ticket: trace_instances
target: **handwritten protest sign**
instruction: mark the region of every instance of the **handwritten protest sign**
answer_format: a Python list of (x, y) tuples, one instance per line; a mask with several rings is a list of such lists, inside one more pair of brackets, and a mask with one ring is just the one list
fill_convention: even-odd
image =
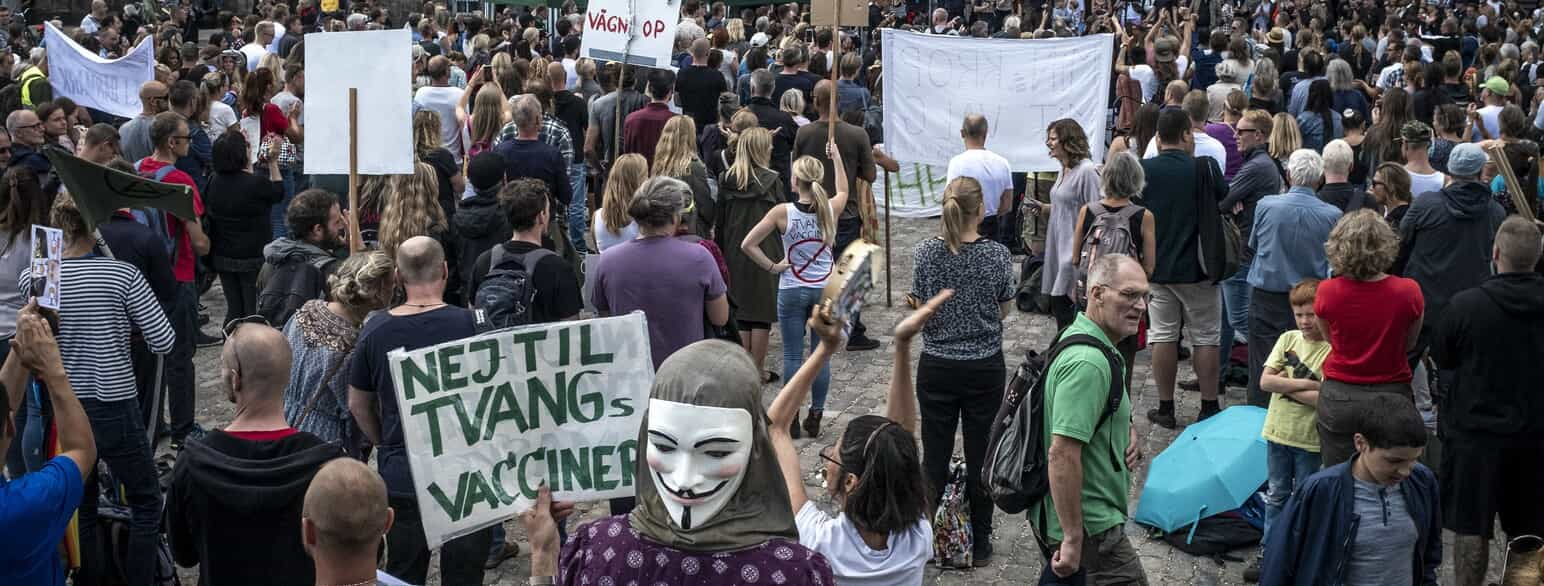
[(1107, 34), (1040, 40), (996, 39), (940, 36), (885, 29), (882, 34), (886, 112), (884, 134), (890, 153), (896, 160), (942, 165), (963, 149), (957, 134), (966, 114), (982, 114), (989, 120), (988, 148), (1008, 159), (1014, 171), (1056, 171), (1060, 165), (1050, 155), (1044, 143), (1047, 125), (1058, 118), (1073, 118), (1085, 129), (1094, 161), (1102, 161), (1111, 69), (1105, 65), (1113, 60), (1113, 37)]
[(388, 354), (426, 537), (431, 548), (529, 509), (542, 482), (551, 487), (557, 500), (585, 501), (634, 495), (634, 466), (640, 447), (637, 443), (653, 373), (645, 316), (635, 313), (624, 316), (549, 324), (493, 332), (412, 351), (398, 350)]
[(581, 49), (581, 56), (602, 61), (617, 61), (654, 68), (674, 68), (671, 64), (677, 24), (680, 18), (680, 0), (591, 0), (586, 8)]
[[(899, 164), (899, 171), (895, 173), (880, 173), (875, 186), (875, 194), (884, 194), (885, 182), (889, 181), (890, 214), (895, 217), (908, 218), (918, 218), (935, 217), (941, 215), (941, 207), (947, 182), (946, 166), (904, 162)], [(883, 196), (874, 198), (876, 206), (883, 208), (886, 204)]]
[(153, 38), (148, 37), (122, 57), (115, 60), (105, 59), (77, 44), (50, 23), (44, 22), (45, 43), (48, 48), (48, 81), (57, 97), (68, 97), (80, 105), (123, 117), (133, 117), (143, 112), (138, 92), (142, 84), (153, 80), (156, 64), (152, 46)]

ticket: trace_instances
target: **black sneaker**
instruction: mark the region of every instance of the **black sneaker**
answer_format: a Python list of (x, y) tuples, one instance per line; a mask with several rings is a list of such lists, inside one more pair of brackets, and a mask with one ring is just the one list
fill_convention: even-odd
[(1197, 422), (1202, 421), (1220, 412), (1220, 407), (1215, 409), (1208, 409), (1204, 407), (1200, 410), (1197, 418)]
[(1149, 421), (1164, 428), (1173, 430), (1177, 425), (1177, 421), (1173, 413), (1164, 413), (1155, 408), (1148, 411), (1146, 415)]
[(195, 339), (197, 347), (201, 348), (219, 346), (223, 344), (224, 340), (224, 336), (217, 336), (209, 335), (200, 330), (198, 331)]
[(990, 565), (993, 554), (993, 546), (989, 540), (981, 540), (976, 543), (972, 550), (972, 565), (977, 568), (985, 567)]
[(863, 351), (876, 349), (880, 346), (880, 342), (867, 337), (866, 335), (858, 334), (849, 339), (846, 348), (849, 351)]
[(1243, 580), (1247, 583), (1258, 583), (1262, 572), (1263, 556), (1256, 556), (1246, 568), (1243, 573)]

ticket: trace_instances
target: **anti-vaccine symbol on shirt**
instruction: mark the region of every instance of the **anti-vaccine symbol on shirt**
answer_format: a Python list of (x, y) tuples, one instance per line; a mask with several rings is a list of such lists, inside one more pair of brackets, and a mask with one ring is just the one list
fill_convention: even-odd
[[(824, 282), (830, 275), (832, 265), (830, 247), (823, 240), (816, 238), (807, 238), (794, 243), (787, 249), (787, 259), (790, 264), (789, 270), (797, 280), (805, 283), (816, 284)], [(824, 257), (825, 263), (818, 262)]]

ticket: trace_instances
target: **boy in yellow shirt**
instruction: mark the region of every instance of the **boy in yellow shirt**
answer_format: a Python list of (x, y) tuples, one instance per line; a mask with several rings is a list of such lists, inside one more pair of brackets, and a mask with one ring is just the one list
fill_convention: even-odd
[[(1320, 368), (1331, 349), (1330, 343), (1317, 326), (1314, 301), (1319, 280), (1311, 278), (1298, 282), (1288, 295), (1297, 329), (1285, 332), (1278, 339), (1265, 363), (1259, 387), (1272, 394), (1261, 435), (1268, 445), (1268, 478), (1265, 499), (1265, 534), (1269, 534), (1270, 527), (1297, 487), (1320, 468), (1319, 440), (1316, 428), (1316, 406), (1322, 375)], [(1244, 573), (1246, 581), (1254, 582), (1258, 577), (1261, 559), (1257, 558)]]

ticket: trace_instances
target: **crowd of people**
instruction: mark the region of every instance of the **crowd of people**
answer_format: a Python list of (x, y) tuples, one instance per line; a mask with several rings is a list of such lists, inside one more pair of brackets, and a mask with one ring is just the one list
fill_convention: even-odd
[[(388, 356), (509, 326), (644, 312), (655, 376), (639, 441), (636, 496), (608, 502), (610, 515), (569, 528), (574, 506), (542, 495), (523, 516), (533, 584), (677, 583), (918, 584), (939, 548), (963, 546), (965, 567), (992, 565), (995, 507), (983, 483), (988, 444), (1016, 348), (1004, 347), (1004, 321), (1025, 289), (1046, 297), (1056, 332), (1043, 380), (1047, 491), (1026, 512), (1045, 566), (1039, 583), (1146, 584), (1146, 572), (1126, 530), (1133, 469), (1144, 457), (1138, 426), (1173, 429), (1218, 415), (1230, 395), (1265, 410), (1264, 547), (1242, 578), (1267, 584), (1435, 584), (1446, 529), (1460, 586), (1484, 584), (1496, 518), (1507, 537), (1544, 534), (1544, 511), (1529, 494), (1544, 460), (1544, 405), (1526, 373), (1544, 357), (1544, 282), (1539, 219), (1544, 90), (1537, 77), (1544, 12), (1525, 13), (1515, 2), (1230, 0), (1209, 2), (871, 2), (869, 29), (812, 26), (805, 6), (684, 3), (669, 70), (582, 59), (583, 14), (571, 8), (458, 13), (435, 1), (406, 16), (370, 0), (327, 13), (316, 0), (256, 3), (251, 14), (207, 13), (204, 5), (93, 2), (77, 27), (54, 23), (80, 46), (110, 60), (153, 38), (156, 77), (139, 88), (140, 113), (128, 120), (82, 106), (50, 87), (48, 56), (37, 27), (0, 9), (3, 205), (0, 215), (0, 272), (18, 288), (0, 287), (5, 479), (0, 481), (0, 583), (153, 585), (175, 565), (198, 568), (201, 584), (426, 584), (432, 560)], [(912, 249), (911, 315), (892, 327), (893, 370), (883, 413), (828, 416), (832, 354), (876, 350), (860, 312), (838, 321), (820, 301), (842, 251), (871, 232), (877, 172), (900, 166), (884, 149), (881, 27), (936, 35), (1036, 39), (1111, 33), (1109, 118), (1103, 129), (1062, 118), (1045, 124), (1045, 147), (1060, 169), (1040, 194), (989, 143), (991, 125), (1020, 123), (965, 114), (933, 235)], [(413, 173), (362, 178), (358, 209), (348, 210), (346, 178), (304, 173), (306, 33), (411, 29)], [(189, 189), (194, 217), (126, 207), (99, 219), (65, 187), (49, 151)], [(521, 549), (497, 524), (438, 546), (439, 582), (471, 585)], [(62, 303), (56, 312), (33, 303), (32, 224), (63, 231)], [(794, 438), (819, 438), (840, 422), (820, 466), (835, 517), (808, 495)], [(194, 422), (197, 379), (215, 379), (236, 414), (211, 432)], [(201, 296), (217, 279), (227, 308), (221, 334), (207, 334)], [(1157, 407), (1134, 418), (1140, 356), (1149, 360)], [(1041, 257), (1040, 282), (1018, 283), (1015, 254)], [(217, 373), (194, 373), (195, 348), (221, 346)], [(1176, 412), (1176, 387), (1200, 395), (1198, 414)], [(951, 507), (964, 528), (934, 526), (938, 508)], [(953, 472), (956, 435), (963, 437), (964, 481)], [(782, 364), (765, 363), (776, 329)], [(782, 383), (768, 408), (760, 389)]]

